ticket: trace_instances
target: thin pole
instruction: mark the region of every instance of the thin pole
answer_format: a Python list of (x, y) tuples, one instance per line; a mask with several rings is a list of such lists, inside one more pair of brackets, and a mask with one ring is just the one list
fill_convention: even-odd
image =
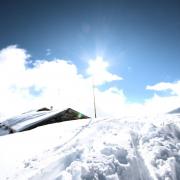
[(94, 113), (95, 119), (97, 117), (96, 110), (96, 104), (95, 91), (94, 79), (92, 77), (92, 81), (93, 95), (93, 101), (94, 109)]

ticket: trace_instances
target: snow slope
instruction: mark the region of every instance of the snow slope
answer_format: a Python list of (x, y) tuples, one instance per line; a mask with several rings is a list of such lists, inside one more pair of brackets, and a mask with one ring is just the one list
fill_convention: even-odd
[(178, 109), (175, 109), (169, 112), (169, 114), (180, 114), (180, 108), (176, 108)]
[(180, 180), (180, 117), (176, 115), (160, 115), (149, 117), (129, 117), (98, 119), (91, 119), (71, 121), (43, 126), (30, 131), (3, 136), (0, 137), (0, 179), (3, 180), (7, 179), (12, 180), (36, 180), (40, 179), (55, 180), (117, 180)]

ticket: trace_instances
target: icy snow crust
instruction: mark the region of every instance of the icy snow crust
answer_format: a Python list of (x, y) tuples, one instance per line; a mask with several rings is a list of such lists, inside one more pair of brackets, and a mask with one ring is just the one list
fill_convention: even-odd
[(42, 127), (29, 131), (0, 137), (0, 179), (19, 180), (40, 180), (38, 179), (52, 180), (114, 180), (180, 180), (180, 117), (176, 115), (161, 115), (150, 117), (125, 117), (114, 119), (109, 118), (103, 119), (93, 119), (79, 120), (53, 124)]

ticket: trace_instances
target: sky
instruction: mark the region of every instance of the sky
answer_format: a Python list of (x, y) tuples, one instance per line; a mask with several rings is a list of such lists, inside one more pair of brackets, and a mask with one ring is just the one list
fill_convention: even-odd
[(130, 0), (52, 0), (54, 1), (46, 0), (1, 0), (0, 5), (0, 87), (0, 115), (16, 113), (37, 107), (51, 105), (58, 108), (62, 108), (71, 106), (89, 115), (93, 115), (92, 100), (92, 78), (94, 80), (97, 108), (100, 115), (119, 115), (126, 112), (163, 112), (168, 111), (179, 106), (180, 94), (180, 63), (179, 59), (180, 55), (180, 1), (170, 0)]

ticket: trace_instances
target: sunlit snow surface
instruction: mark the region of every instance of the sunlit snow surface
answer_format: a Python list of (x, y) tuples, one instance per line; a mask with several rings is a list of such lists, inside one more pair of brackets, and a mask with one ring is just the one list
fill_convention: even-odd
[(158, 115), (160, 116), (132, 117), (128, 117), (100, 119), (91, 119), (71, 121), (43, 126), (30, 131), (3, 136), (0, 137), (0, 179), (17, 180), (24, 180), (28, 179), (33, 180), (43, 179), (48, 180), (110, 180), (160, 180), (180, 180), (180, 117), (177, 115)]

